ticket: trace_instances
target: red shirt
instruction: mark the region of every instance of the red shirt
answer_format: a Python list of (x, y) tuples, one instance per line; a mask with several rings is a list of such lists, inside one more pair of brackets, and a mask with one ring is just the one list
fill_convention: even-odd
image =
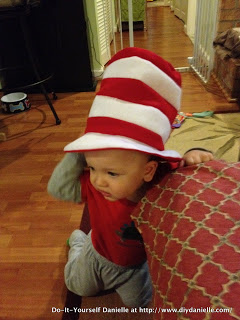
[(84, 172), (80, 179), (81, 185), (82, 201), (88, 203), (88, 207), (90, 218), (92, 233), (91, 232), (92, 242), (94, 247), (98, 253), (114, 263), (123, 266), (135, 266), (146, 261), (146, 255), (143, 243), (139, 238), (139, 234), (130, 216), (137, 204), (133, 202), (125, 199), (112, 202), (105, 199), (102, 194), (97, 191), (92, 185), (89, 178), (89, 172)]

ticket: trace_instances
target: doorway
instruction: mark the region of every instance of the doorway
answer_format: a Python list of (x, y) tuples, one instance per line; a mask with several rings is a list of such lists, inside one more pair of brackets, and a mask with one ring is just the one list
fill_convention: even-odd
[[(176, 16), (168, 3), (168, 6), (159, 5), (158, 1), (155, 1), (147, 3), (146, 10), (147, 22), (146, 29), (142, 30), (134, 30), (134, 46), (144, 48), (153, 51), (167, 60), (175, 67), (189, 67), (188, 61), (188, 57), (193, 55), (193, 43), (185, 31), (184, 22)], [(129, 35), (128, 31), (123, 31), (123, 48), (128, 47), (129, 45)], [(121, 47), (120, 35), (118, 31), (116, 34), (116, 51), (120, 51)], [(114, 55), (114, 47), (111, 43), (111, 54)], [(152, 6), (153, 2), (157, 5)]]

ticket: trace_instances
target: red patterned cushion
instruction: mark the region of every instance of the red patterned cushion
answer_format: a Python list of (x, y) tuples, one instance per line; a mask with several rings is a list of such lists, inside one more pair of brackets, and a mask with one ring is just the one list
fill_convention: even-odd
[[(220, 161), (212, 161), (198, 166), (185, 167), (167, 175), (161, 182), (148, 192), (136, 209), (133, 216), (136, 225), (142, 234), (145, 243), (154, 289), (154, 319), (176, 320), (183, 319), (190, 319), (227, 320), (240, 319), (240, 190), (240, 163), (227, 163)], [(211, 310), (203, 308), (211, 308), (221, 312), (207, 312)], [(171, 312), (163, 311), (158, 308), (169, 308)], [(231, 313), (222, 311), (226, 308), (231, 308)], [(188, 313), (184, 312), (184, 308), (188, 309)]]

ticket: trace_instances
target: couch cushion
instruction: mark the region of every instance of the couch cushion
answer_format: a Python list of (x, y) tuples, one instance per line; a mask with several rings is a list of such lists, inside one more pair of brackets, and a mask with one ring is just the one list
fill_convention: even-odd
[[(205, 319), (220, 320), (240, 319), (240, 219), (240, 163), (228, 163), (221, 161), (212, 161), (200, 165), (181, 168), (169, 174), (158, 184), (153, 187), (141, 201), (133, 214), (133, 218), (143, 237), (147, 254), (154, 290), (154, 319), (164, 319), (169, 320), (176, 319)], [(232, 312), (211, 312), (205, 308), (220, 309), (230, 308)], [(170, 308), (171, 312), (164, 312), (157, 308)], [(188, 309), (188, 313), (184, 312), (184, 308)], [(206, 311), (210, 313), (206, 319)], [(177, 308), (179, 313), (172, 310)]]

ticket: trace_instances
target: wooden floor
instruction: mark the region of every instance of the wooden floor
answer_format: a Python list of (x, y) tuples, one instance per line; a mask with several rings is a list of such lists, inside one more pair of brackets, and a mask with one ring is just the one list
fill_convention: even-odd
[[(72, 231), (79, 227), (82, 211), (81, 205), (60, 202), (53, 199), (46, 193), (46, 185), (53, 169), (63, 155), (63, 147), (83, 132), (87, 115), (93, 99), (96, 92), (82, 92), (76, 93), (58, 94), (58, 100), (54, 101), (54, 105), (63, 123), (59, 126), (55, 126), (55, 122), (52, 114), (43, 98), (39, 95), (31, 95), (32, 109), (27, 112), (16, 115), (0, 115), (0, 132), (6, 133), (7, 141), (0, 143), (0, 316), (0, 320), (44, 320), (61, 319), (62, 312), (51, 312), (63, 308), (66, 296), (66, 291), (63, 278), (63, 270), (67, 257), (66, 240)], [(166, 7), (148, 8), (148, 31), (135, 31), (135, 45), (150, 49), (161, 55), (176, 67), (186, 66), (186, 58), (192, 54), (192, 44), (183, 31), (183, 24)], [(214, 84), (208, 87), (208, 91), (194, 74), (183, 73), (183, 111), (194, 112), (209, 110), (220, 112), (231, 112), (239, 110), (238, 105), (228, 103)], [(80, 319), (91, 319), (84, 316)], [(124, 38), (128, 36), (126, 31)]]

